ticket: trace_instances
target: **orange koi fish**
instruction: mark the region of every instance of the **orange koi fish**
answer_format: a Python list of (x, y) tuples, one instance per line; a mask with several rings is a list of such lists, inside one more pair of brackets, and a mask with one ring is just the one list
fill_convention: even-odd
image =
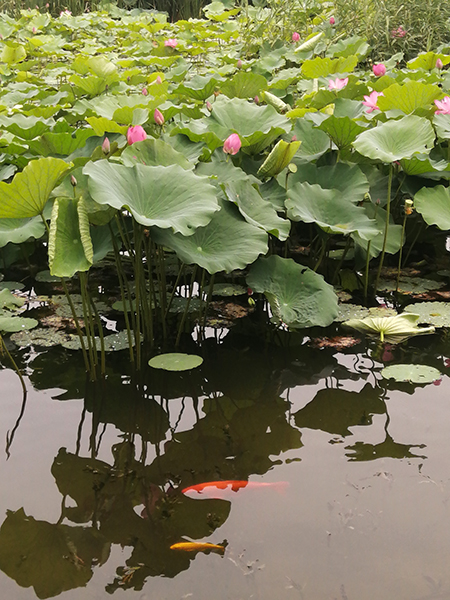
[(226, 546), (209, 543), (187, 542), (179, 542), (181, 543), (176, 543), (170, 546), (170, 550), (176, 550), (188, 552), (199, 551), (204, 552), (213, 551), (219, 553), (224, 553)]
[(196, 492), (210, 498), (222, 498), (228, 491), (236, 492), (244, 488), (251, 489), (270, 488), (275, 489), (280, 492), (284, 492), (289, 485), (289, 482), (252, 482), (244, 480), (227, 480), (223, 481), (219, 481), (207, 482), (189, 486), (181, 490), (183, 494), (188, 494), (191, 492)]

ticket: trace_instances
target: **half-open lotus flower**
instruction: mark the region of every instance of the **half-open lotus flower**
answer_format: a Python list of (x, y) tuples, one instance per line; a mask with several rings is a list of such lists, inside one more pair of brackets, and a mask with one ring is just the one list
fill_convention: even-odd
[(128, 145), (131, 145), (136, 142), (145, 140), (147, 137), (147, 135), (145, 131), (142, 126), (136, 125), (138, 126), (129, 127), (128, 131), (127, 132), (127, 139)]
[(329, 79), (328, 88), (330, 90), (335, 90), (337, 91), (342, 89), (347, 85), (349, 80), (348, 78), (349, 77), (341, 79), (337, 78), (334, 80)]
[(435, 100), (434, 102), (438, 108), (439, 109), (435, 111), (435, 114), (450, 114), (450, 98), (449, 96), (445, 96), (442, 100)]
[(228, 154), (235, 155), (240, 150), (241, 146), (241, 141), (238, 134), (234, 133), (229, 136), (225, 141), (223, 147), (223, 151)]

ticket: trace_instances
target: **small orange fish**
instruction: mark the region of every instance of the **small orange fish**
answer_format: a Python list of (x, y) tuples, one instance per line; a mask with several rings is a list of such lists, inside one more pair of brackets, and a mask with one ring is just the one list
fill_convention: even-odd
[(186, 494), (190, 492), (196, 492), (210, 498), (222, 498), (228, 491), (236, 492), (244, 488), (252, 489), (271, 488), (281, 491), (285, 491), (289, 484), (288, 482), (251, 482), (244, 480), (227, 480), (223, 481), (217, 481), (207, 482), (189, 486), (183, 489), (181, 493)]
[(226, 546), (209, 543), (187, 542), (179, 542), (181, 543), (176, 543), (170, 546), (170, 550), (176, 550), (188, 552), (199, 551), (203, 552), (212, 551), (219, 553), (224, 553)]

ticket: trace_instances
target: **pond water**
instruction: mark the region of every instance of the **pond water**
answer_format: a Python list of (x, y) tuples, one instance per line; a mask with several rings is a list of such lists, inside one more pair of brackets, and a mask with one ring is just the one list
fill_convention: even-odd
[[(204, 365), (192, 372), (171, 374), (147, 368), (137, 377), (132, 375), (125, 352), (113, 356), (105, 382), (86, 383), (79, 355), (56, 348), (45, 352), (27, 349), (14, 354), (26, 375), (28, 392), (21, 420), (10, 438), (23, 405), (20, 382), (4, 357), (0, 378), (1, 399), (0, 436), (7, 443), (1, 457), (0, 597), (12, 600), (59, 597), (69, 600), (96, 600), (112, 596), (119, 600), (243, 599), (316, 600), (416, 600), (450, 599), (450, 460), (450, 379), (446, 376), (450, 344), (445, 333), (415, 338), (394, 347), (365, 339), (350, 350), (312, 348), (308, 337), (281, 334), (273, 339), (251, 338), (237, 326), (218, 342), (210, 337), (201, 346), (187, 349), (203, 355)], [(381, 379), (383, 365), (409, 362), (437, 367), (444, 374), (439, 385), (414, 386)], [(182, 541), (208, 542), (225, 546), (224, 552), (186, 552), (169, 548)], [(200, 483), (231, 480), (251, 482), (236, 491), (209, 486), (202, 494), (184, 489)]]

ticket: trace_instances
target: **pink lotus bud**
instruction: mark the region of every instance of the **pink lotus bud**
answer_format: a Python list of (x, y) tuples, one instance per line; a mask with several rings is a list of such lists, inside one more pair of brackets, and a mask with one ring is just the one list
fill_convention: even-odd
[(240, 59), (239, 58), (236, 65), (238, 69), (241, 69), (242, 67), (242, 60)]
[(164, 124), (165, 120), (163, 114), (157, 109), (155, 109), (153, 117), (156, 124), (157, 124), (160, 126), (162, 126)]
[(228, 154), (235, 155), (240, 150), (241, 146), (241, 141), (238, 134), (234, 133), (229, 136), (225, 141), (223, 147), (223, 151)]
[(293, 32), (292, 37), (292, 42), (296, 43), (297, 42), (300, 40), (300, 34), (297, 32)]
[(127, 137), (127, 141), (128, 145), (132, 145), (133, 143), (145, 140), (147, 137), (147, 135), (143, 127), (138, 125), (138, 126), (129, 127), (126, 137)]
[(35, 34), (37, 33), (37, 31), (36, 27), (33, 27), (32, 29), (32, 33)]
[(293, 135), (291, 139), (291, 142), (293, 142), (297, 141), (297, 136), (295, 135)]
[(330, 25), (334, 25), (335, 23), (335, 19), (332, 15), (329, 20)]
[(105, 137), (105, 138), (102, 145), (102, 150), (105, 155), (109, 154), (110, 150), (110, 142), (108, 137)]
[(145, 86), (142, 90), (142, 94), (145, 96), (147, 96), (148, 95), (148, 91), (146, 87)]
[(385, 75), (386, 71), (386, 68), (384, 64), (383, 63), (379, 63), (374, 65), (373, 65), (372, 69), (375, 76), (377, 76), (377, 77)]
[(212, 112), (213, 108), (211, 103), (208, 100), (206, 103), (206, 107), (209, 112)]
[(162, 80), (160, 76), (161, 75), (158, 75), (155, 81), (156, 84), (162, 84)]
[(77, 183), (77, 180), (76, 179), (72, 174), (71, 177), (70, 181), (72, 186), (75, 187), (76, 187)]
[(435, 65), (438, 70), (442, 69), (444, 65), (443, 64), (442, 60), (439, 57), (436, 61), (436, 65)]
[(259, 104), (259, 97), (257, 96), (255, 96), (254, 99), (255, 104)]
[(164, 45), (164, 46), (174, 48), (176, 47), (178, 43), (176, 39), (173, 38), (165, 40)]
[(45, 8), (47, 8), (48, 9), (50, 5), (48, 4), (50, 3), (46, 3)]

